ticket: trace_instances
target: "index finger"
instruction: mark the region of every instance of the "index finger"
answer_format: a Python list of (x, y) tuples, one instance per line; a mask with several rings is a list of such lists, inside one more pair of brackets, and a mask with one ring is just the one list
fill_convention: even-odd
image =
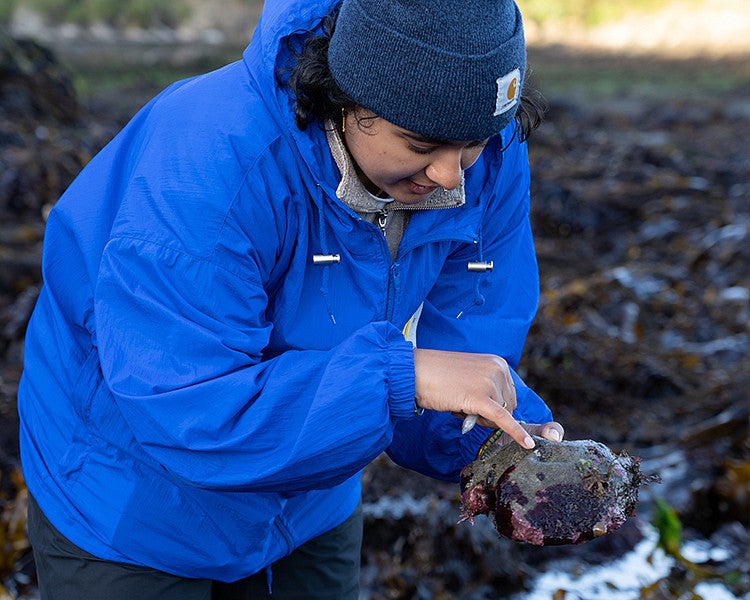
[(520, 445), (527, 449), (531, 449), (535, 447), (535, 443), (532, 438), (519, 422), (515, 420), (509, 411), (499, 406), (489, 398), (488, 402), (476, 413), (485, 421), (497, 428), (501, 429)]

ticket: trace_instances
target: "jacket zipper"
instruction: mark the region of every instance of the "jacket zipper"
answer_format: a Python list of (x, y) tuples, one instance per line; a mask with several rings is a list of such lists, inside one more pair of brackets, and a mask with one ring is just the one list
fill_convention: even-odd
[[(392, 262), (389, 269), (386, 302), (385, 320), (390, 321), (394, 311), (396, 279), (398, 275), (398, 270), (395, 262)], [(390, 249), (388, 248), (386, 232), (388, 219), (388, 210), (384, 207), (377, 215), (376, 220), (376, 224), (380, 230), (386, 243), (386, 251), (390, 259)]]
[[(399, 274), (398, 262), (393, 261), (390, 267), (389, 271), (386, 302), (386, 310), (385, 319), (390, 321), (393, 316), (395, 309), (395, 302), (396, 290)], [(385, 207), (377, 213), (376, 224), (386, 241), (386, 252), (390, 258), (390, 250), (388, 249), (386, 232), (389, 213)], [(425, 207), (421, 208), (415, 208), (411, 210), (437, 210), (450, 208), (452, 207)]]
[(388, 215), (388, 211), (384, 208), (377, 214), (377, 224), (381, 231), (384, 237), (386, 236), (386, 230)]
[(386, 320), (391, 321), (395, 310), (395, 302), (396, 290), (399, 274), (398, 263), (393, 262), (389, 270), (386, 304), (386, 314), (385, 316)]

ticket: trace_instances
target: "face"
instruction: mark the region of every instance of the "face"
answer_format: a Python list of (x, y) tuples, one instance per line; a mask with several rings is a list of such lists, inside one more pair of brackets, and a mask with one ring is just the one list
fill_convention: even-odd
[(425, 137), (397, 126), (364, 109), (346, 112), (343, 138), (356, 166), (360, 178), (369, 191), (377, 195), (382, 192), (400, 202), (408, 204), (418, 202), (426, 198), (438, 188), (454, 189), (460, 185), (463, 171), (469, 168), (478, 158), (486, 144), (486, 140), (472, 141), (448, 141)]

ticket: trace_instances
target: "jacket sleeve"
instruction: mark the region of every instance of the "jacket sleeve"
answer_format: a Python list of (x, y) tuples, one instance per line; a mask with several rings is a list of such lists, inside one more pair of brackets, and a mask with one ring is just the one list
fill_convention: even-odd
[[(527, 333), (537, 309), (539, 293), (538, 271), (529, 218), (529, 170), (526, 145), (519, 142), (515, 139), (502, 153), (489, 147), (488, 157), (471, 169), (478, 167), (476, 176), (493, 182), (489, 187), (483, 186), (485, 197), (482, 223), (476, 244), (459, 246), (448, 258), (435, 285), (427, 297), (417, 330), (417, 346), (422, 348), (497, 354), (510, 364), (517, 395), (516, 420), (533, 423), (543, 423), (552, 419), (551, 412), (541, 398), (523, 382), (516, 372)], [(461, 435), (461, 421), (449, 414), (426, 411), (421, 417), (397, 425), (394, 440), (387, 452), (399, 464), (437, 478), (455, 480), (461, 468), (476, 457), (479, 446), (492, 433), (488, 428), (476, 427), (466, 435)], [(469, 261), (493, 262), (492, 271), (471, 273), (466, 266)], [(503, 165), (492, 167), (499, 158)]]
[(386, 448), (391, 439), (395, 420), (413, 416), (413, 349), (396, 327), (384, 322), (365, 325), (329, 351), (292, 350), (271, 358), (263, 356), (272, 326), (265, 318), (267, 299), (259, 274), (247, 260), (242, 274), (232, 272), (208, 259), (144, 239), (121, 237), (111, 239), (103, 254), (95, 296), (96, 340), (104, 381), (118, 410), (141, 448), (178, 480), (200, 487), (229, 490), (288, 491), (330, 487), (352, 476)]

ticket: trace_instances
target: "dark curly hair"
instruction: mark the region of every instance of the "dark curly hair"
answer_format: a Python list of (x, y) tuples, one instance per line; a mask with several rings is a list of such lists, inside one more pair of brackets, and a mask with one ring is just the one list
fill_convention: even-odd
[[(296, 60), (285, 81), (280, 78), (293, 92), (295, 99), (294, 108), (296, 125), (302, 130), (315, 121), (324, 122), (327, 118), (337, 123), (343, 109), (348, 111), (358, 107), (357, 103), (341, 90), (332, 75), (328, 63), (328, 51), (329, 43), (334, 31), (340, 4), (339, 2), (321, 22), (322, 35), (310, 34), (300, 51), (292, 51)], [(547, 104), (540, 92), (529, 85), (527, 76), (522, 90), (519, 107), (515, 117), (519, 140), (523, 141), (527, 139), (532, 131), (541, 125), (547, 110)]]

